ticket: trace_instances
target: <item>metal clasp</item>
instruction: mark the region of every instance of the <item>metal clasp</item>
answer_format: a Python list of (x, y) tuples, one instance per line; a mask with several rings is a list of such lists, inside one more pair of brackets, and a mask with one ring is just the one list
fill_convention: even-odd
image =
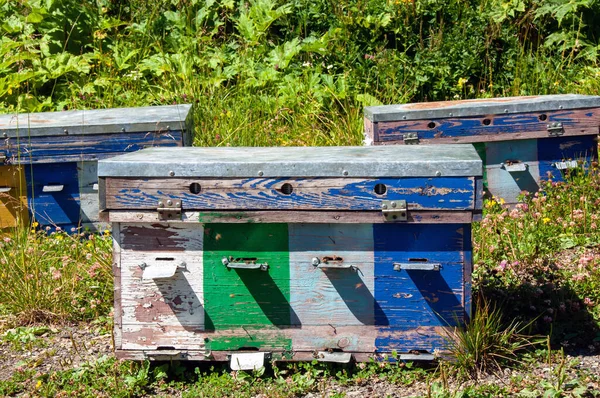
[(518, 172), (522, 172), (527, 171), (528, 167), (528, 164), (517, 161), (513, 162), (507, 162), (501, 164), (501, 168), (509, 172), (509, 173)]
[(226, 257), (222, 257), (222, 264), (226, 266), (229, 269), (239, 269), (254, 270), (267, 271), (269, 268), (268, 263), (257, 263), (257, 258), (240, 258)]
[(158, 203), (157, 211), (159, 220), (168, 220), (181, 219), (182, 209), (182, 205), (180, 200), (166, 199), (160, 199)]
[(383, 215), (386, 221), (408, 221), (407, 208), (407, 204), (406, 200), (383, 200), (381, 206)]
[(408, 270), (410, 271), (414, 270), (421, 271), (439, 271), (441, 267), (440, 263), (415, 262), (414, 262), (410, 262), (406, 263), (393, 263), (393, 267), (394, 271)]
[(575, 160), (570, 160), (566, 161), (556, 162), (552, 164), (556, 169), (561, 170), (576, 168), (578, 167), (578, 162)]
[(335, 256), (325, 256), (321, 258), (317, 257), (313, 257), (311, 263), (315, 268), (326, 269), (351, 269), (356, 268), (351, 264), (344, 264), (343, 258)]
[(403, 135), (403, 140), (405, 144), (410, 145), (415, 145), (420, 143), (419, 138), (417, 133), (408, 133)]
[(562, 136), (564, 133), (564, 128), (562, 123), (558, 122), (554, 122), (554, 123), (547, 124), (547, 128), (548, 134), (549, 136), (554, 137)]

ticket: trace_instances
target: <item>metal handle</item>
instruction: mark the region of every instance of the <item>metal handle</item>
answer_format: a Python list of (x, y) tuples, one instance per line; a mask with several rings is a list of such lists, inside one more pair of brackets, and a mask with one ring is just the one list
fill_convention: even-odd
[(55, 184), (57, 185), (52, 184), (54, 185), (47, 185), (43, 186), (42, 191), (45, 192), (59, 192), (63, 190), (64, 189), (64, 185)]
[(394, 271), (408, 270), (429, 271), (439, 271), (441, 267), (440, 263), (416, 262), (410, 262), (406, 263), (394, 263), (393, 266)]
[(144, 262), (138, 265), (143, 271), (142, 278), (143, 280), (154, 279), (161, 279), (172, 278), (176, 273), (177, 269), (186, 269), (187, 264), (183, 261), (176, 263), (175, 262), (168, 264), (158, 264), (149, 266)]
[(222, 257), (222, 263), (229, 269), (237, 269), (256, 270), (267, 271), (269, 267), (267, 263), (257, 263), (255, 259), (248, 259), (238, 258), (234, 259), (233, 257)]
[(516, 162), (513, 162), (509, 163), (503, 163), (501, 164), (501, 168), (509, 172), (509, 173), (516, 172), (522, 172), (527, 171), (528, 167), (527, 163)]
[(576, 168), (578, 167), (578, 162), (575, 160), (568, 160), (570, 161), (566, 161), (556, 162), (552, 164), (556, 169), (561, 170)]
[(352, 269), (356, 267), (351, 264), (343, 264), (343, 258), (339, 257), (328, 257), (326, 256), (321, 258), (317, 257), (313, 257), (311, 263), (315, 268), (324, 269)]
[(0, 193), (7, 193), (11, 191), (12, 189), (12, 187), (0, 187)]

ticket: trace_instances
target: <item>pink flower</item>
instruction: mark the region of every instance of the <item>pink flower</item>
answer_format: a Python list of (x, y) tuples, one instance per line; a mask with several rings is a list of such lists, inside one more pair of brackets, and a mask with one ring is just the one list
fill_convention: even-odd
[(584, 304), (587, 306), (594, 306), (594, 302), (588, 297), (585, 297), (584, 300)]
[(61, 278), (62, 276), (60, 270), (53, 270), (52, 273), (52, 278), (53, 280), (57, 280)]
[(7, 237), (4, 237), (3, 239), (5, 243), (9, 243), (11, 242), (11, 238)]
[(548, 316), (544, 316), (543, 319), (544, 322), (548, 323), (552, 322), (552, 317)]

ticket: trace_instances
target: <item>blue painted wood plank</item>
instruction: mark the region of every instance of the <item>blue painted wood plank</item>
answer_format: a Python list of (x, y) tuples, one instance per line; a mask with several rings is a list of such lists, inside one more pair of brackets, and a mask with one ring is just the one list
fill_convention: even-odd
[(171, 131), (167, 134), (144, 133), (103, 134), (99, 135), (76, 135), (27, 137), (23, 136), (18, 140), (14, 138), (2, 141), (7, 157), (11, 163), (50, 163), (83, 160), (95, 160), (135, 151), (148, 147), (157, 146), (183, 146), (182, 131)]
[(530, 134), (537, 133), (545, 134), (548, 123), (561, 122), (570, 135), (581, 134), (593, 135), (600, 121), (600, 111), (596, 109), (576, 109), (570, 110), (514, 114), (505, 115), (501, 114), (472, 117), (451, 117), (445, 118), (389, 121), (376, 123), (379, 142), (402, 141), (405, 133), (417, 134), (420, 140), (431, 140), (447, 138), (460, 138), (462, 142), (469, 142), (469, 138), (475, 142), (483, 140), (489, 141), (498, 140), (500, 135), (507, 135), (501, 139), (510, 140), (512, 135), (516, 139), (534, 138)]
[[(310, 209), (327, 210), (381, 210), (382, 200), (406, 200), (410, 209), (443, 209), (462, 210), (473, 209), (476, 201), (475, 194), (474, 178), (454, 177), (441, 177), (437, 178), (367, 179), (348, 181), (341, 179), (285, 179), (281, 178), (207, 181), (187, 179), (107, 179), (106, 208), (111, 209), (156, 209), (159, 200), (167, 198), (181, 202), (184, 209), (259, 210), (263, 209), (294, 210)], [(290, 195), (282, 193), (280, 188), (285, 183), (291, 184), (293, 191)], [(190, 184), (195, 182), (202, 186), (202, 190), (196, 194), (190, 192)], [(376, 184), (383, 184), (387, 187), (385, 193), (380, 195), (375, 192)]]
[(538, 140), (538, 157), (540, 161), (539, 170), (541, 179), (546, 179), (551, 175), (555, 181), (562, 181), (564, 171), (561, 172), (555, 165), (555, 163), (567, 160), (578, 160), (581, 165), (589, 166), (593, 160), (598, 160), (597, 136), (578, 136), (576, 137), (562, 137), (543, 139)]
[[(67, 231), (78, 226), (80, 209), (79, 202), (79, 191), (77, 175), (77, 166), (75, 162), (26, 166), (26, 180), (28, 192), (28, 204), (31, 216), (42, 226), (59, 226)], [(55, 192), (44, 192), (44, 187), (63, 185), (63, 190)]]
[[(465, 306), (464, 265), (470, 258), (470, 254), (464, 254), (470, 250), (470, 226), (463, 224), (429, 225), (405, 225), (402, 229), (389, 224), (374, 225), (375, 265), (375, 299), (380, 306), (384, 316), (376, 319), (376, 324), (406, 330), (425, 328), (443, 327), (463, 323), (465, 318)], [(395, 271), (393, 266), (395, 262), (432, 262), (441, 264), (441, 271)], [(393, 334), (386, 337), (378, 337), (376, 344), (378, 348), (399, 345), (393, 339)]]

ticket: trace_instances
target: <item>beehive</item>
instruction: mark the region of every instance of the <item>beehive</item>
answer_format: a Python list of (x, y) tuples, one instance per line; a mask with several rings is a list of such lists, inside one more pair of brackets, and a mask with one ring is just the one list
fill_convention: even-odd
[(555, 181), (561, 181), (565, 174), (578, 167), (588, 167), (597, 161), (597, 139), (600, 123), (600, 97), (580, 95), (549, 95), (532, 97), (518, 97), (376, 106), (365, 108), (365, 138), (368, 145), (474, 143), (485, 164), (485, 188), (489, 194), (503, 199), (508, 203), (516, 203), (522, 191), (534, 192), (539, 189), (541, 181), (551, 178)]
[(97, 160), (153, 146), (178, 146), (191, 145), (190, 105), (172, 105), (151, 107), (36, 113), (12, 115), (0, 115), (0, 132), (4, 137), (0, 149), (4, 165), (20, 165), (23, 172), (21, 182), (25, 181), (26, 189), (14, 187), (27, 193), (27, 202), (31, 216), (43, 227), (60, 227), (68, 231), (82, 227), (97, 228), (98, 210)]
[(99, 174), (102, 218), (112, 223), (114, 240), (115, 308), (115, 334), (117, 355), (124, 358), (228, 360), (240, 368), (251, 358), (346, 361), (351, 359), (364, 360), (397, 351), (405, 358), (431, 359), (434, 350), (445, 348), (444, 332), (448, 326), (464, 323), (470, 311), (471, 223), (481, 209), (481, 161), (471, 145), (409, 147), (255, 148), (153, 148), (100, 161)]

